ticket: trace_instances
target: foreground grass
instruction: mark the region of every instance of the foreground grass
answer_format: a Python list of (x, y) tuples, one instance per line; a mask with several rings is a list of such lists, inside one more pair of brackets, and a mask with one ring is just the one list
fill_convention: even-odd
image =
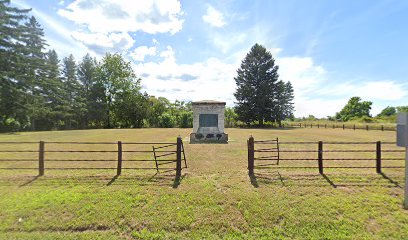
[[(213, 239), (376, 239), (408, 239), (408, 212), (402, 209), (404, 176), (402, 170), (385, 170), (385, 176), (375, 174), (375, 170), (326, 170), (327, 179), (316, 173), (318, 169), (304, 170), (281, 170), (257, 171), (256, 178), (251, 181), (246, 171), (246, 139), (251, 134), (257, 139), (268, 139), (279, 137), (281, 141), (394, 141), (395, 133), (374, 131), (348, 131), (328, 129), (293, 129), (289, 130), (227, 129), (231, 139), (228, 145), (192, 145), (185, 143), (189, 167), (184, 173), (180, 185), (175, 186), (173, 173), (137, 172), (127, 169), (118, 179), (114, 178), (115, 171), (47, 171), (45, 176), (35, 177), (37, 171), (0, 171), (0, 239), (174, 239), (178, 238)], [(0, 135), (0, 141), (129, 141), (175, 141), (176, 136), (188, 137), (189, 129), (139, 129), (135, 130), (100, 130), (41, 132)], [(99, 158), (100, 156), (82, 154), (72, 158)]]

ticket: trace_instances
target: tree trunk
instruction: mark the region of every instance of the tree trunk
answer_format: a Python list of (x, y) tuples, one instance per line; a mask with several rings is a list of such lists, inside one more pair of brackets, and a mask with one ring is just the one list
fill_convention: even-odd
[(261, 127), (265, 126), (264, 125), (264, 120), (262, 117), (259, 121), (260, 128)]

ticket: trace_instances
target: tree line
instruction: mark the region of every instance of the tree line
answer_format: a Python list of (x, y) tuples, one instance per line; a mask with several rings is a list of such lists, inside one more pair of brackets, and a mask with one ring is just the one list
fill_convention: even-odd
[[(131, 64), (124, 59), (122, 55), (108, 53), (99, 61), (88, 53), (77, 62), (72, 55), (60, 59), (55, 50), (46, 50), (48, 46), (43, 30), (35, 17), (29, 15), (30, 9), (21, 9), (10, 6), (10, 0), (0, 0), (0, 132), (100, 128), (180, 127), (192, 127), (193, 116), (191, 102), (178, 101), (172, 102), (163, 97), (150, 96), (141, 90), (141, 80), (132, 69)], [(226, 126), (255, 125), (262, 125), (266, 122), (280, 122), (287, 118), (293, 118), (293, 89), (290, 83), (279, 80), (278, 69), (270, 52), (260, 45), (255, 44), (242, 62), (236, 76), (237, 90), (235, 94), (237, 102), (235, 107), (226, 109)]]
[(369, 123), (373, 122), (384, 123), (395, 123), (396, 121), (397, 114), (401, 112), (408, 112), (408, 106), (388, 106), (375, 116), (371, 115), (372, 101), (363, 101), (360, 97), (356, 96), (350, 98), (343, 108), (333, 116), (328, 116), (324, 118), (319, 119), (312, 115), (307, 116), (309, 117), (297, 118), (293, 120), (298, 121), (311, 121), (324, 120), (346, 122), (354, 122)]
[(141, 92), (141, 79), (136, 76), (129, 62), (126, 62), (120, 54), (106, 54), (103, 59), (99, 61), (87, 54), (77, 63), (72, 55), (60, 60), (55, 50), (46, 51), (47, 43), (44, 37), (44, 31), (34, 16), (28, 16), (30, 9), (20, 9), (10, 6), (10, 0), (0, 0), (0, 7), (0, 99), (0, 131), (42, 130), (61, 129), (110, 128), (149, 127), (191, 127), (192, 121), (191, 104), (181, 101), (172, 102), (162, 97), (157, 98)]

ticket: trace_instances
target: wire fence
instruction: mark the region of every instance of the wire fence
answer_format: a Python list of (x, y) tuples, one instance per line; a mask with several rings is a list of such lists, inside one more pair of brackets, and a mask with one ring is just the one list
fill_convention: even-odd
[(395, 125), (373, 124), (338, 124), (332, 123), (334, 124), (327, 124), (329, 123), (324, 124), (316, 123), (318, 124), (306, 123), (284, 123), (283, 122), (282, 127), (291, 128), (306, 128), (327, 129), (340, 129), (347, 130), (345, 129), (356, 130), (363, 130), (370, 131), (368, 130), (387, 131), (396, 131), (396, 127)]
[[(61, 142), (47, 142), (43, 141), (37, 142), (0, 142), (0, 170), (38, 170), (38, 175), (44, 175), (45, 171), (62, 170), (116, 170), (116, 175), (120, 175), (123, 170), (153, 170), (157, 172), (161, 172), (176, 171), (176, 175), (180, 177), (182, 168), (187, 168), (187, 163), (186, 156), (182, 139), (178, 137), (175, 143), (167, 142)], [(182, 164), (184, 159), (184, 167)]]
[(397, 147), (395, 142), (383, 142), (379, 141), (373, 142), (345, 142), (335, 141), (297, 142), (282, 142), (277, 139), (271, 140), (255, 141), (253, 137), (250, 137), (247, 142), (248, 146), (248, 168), (249, 174), (253, 174), (255, 169), (266, 169), (270, 168), (277, 169), (314, 169), (318, 170), (320, 174), (324, 174), (324, 169), (376, 169), (376, 173), (382, 173), (382, 169), (400, 169), (404, 168), (404, 154), (405, 150)]

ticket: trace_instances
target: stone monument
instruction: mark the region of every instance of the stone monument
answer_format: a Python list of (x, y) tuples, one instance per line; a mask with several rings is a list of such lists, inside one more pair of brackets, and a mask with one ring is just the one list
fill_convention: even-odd
[(226, 103), (217, 101), (209, 100), (202, 101), (192, 102), (193, 114), (193, 131), (190, 135), (190, 143), (228, 143), (228, 134), (224, 133), (224, 112)]

